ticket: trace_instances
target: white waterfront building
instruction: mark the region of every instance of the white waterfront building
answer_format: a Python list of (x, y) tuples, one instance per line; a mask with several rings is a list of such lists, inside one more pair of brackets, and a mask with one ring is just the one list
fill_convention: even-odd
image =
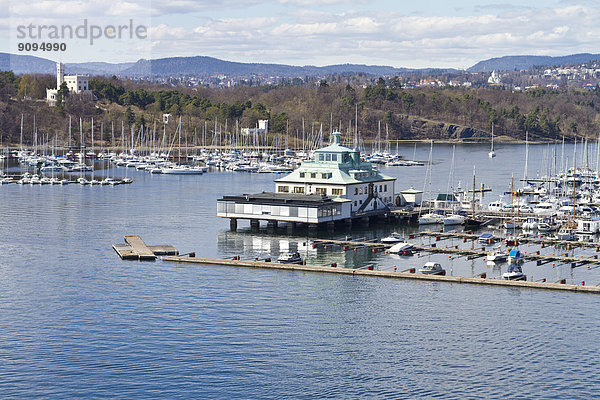
[(304, 161), (298, 169), (275, 181), (275, 193), (246, 194), (234, 196), (225, 196), (217, 201), (217, 217), (230, 218), (232, 229), (236, 229), (238, 219), (247, 219), (256, 225), (261, 219), (275, 225), (279, 222), (317, 224), (381, 215), (385, 215), (389, 210), (389, 206), (394, 202), (395, 178), (384, 175), (368, 162), (362, 161), (359, 150), (340, 146), (340, 133), (335, 131), (332, 135), (332, 142), (329, 146), (315, 150), (315, 161)]
[(64, 81), (66, 83), (70, 93), (92, 93), (89, 89), (89, 75), (65, 75), (65, 65), (62, 63), (57, 63), (57, 89), (47, 89), (47, 103), (52, 106), (56, 104), (58, 90)]
[(352, 149), (340, 145), (341, 133), (335, 131), (332, 135), (332, 143), (328, 146), (315, 151), (315, 161), (304, 161), (299, 168), (286, 176), (275, 181), (277, 193), (312, 194), (321, 194), (333, 197), (342, 197), (351, 201), (351, 213), (364, 212), (385, 208), (394, 201), (395, 185), (396, 178), (387, 176), (378, 171), (370, 162), (362, 161), (359, 149)]

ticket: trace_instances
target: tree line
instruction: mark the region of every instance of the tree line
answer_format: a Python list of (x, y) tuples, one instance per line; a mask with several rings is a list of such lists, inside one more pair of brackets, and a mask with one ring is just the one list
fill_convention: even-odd
[[(544, 88), (516, 92), (505, 88), (477, 87), (427, 87), (403, 88), (398, 78), (380, 78), (369, 85), (353, 85), (336, 80), (330, 83), (325, 78), (315, 85), (273, 85), (261, 87), (242, 86), (224, 89), (171, 87), (116, 78), (95, 77), (90, 80), (90, 87), (96, 99), (87, 99), (61, 92), (63, 100), (52, 110), (43, 102), (46, 88), (55, 86), (55, 79), (49, 75), (15, 75), (11, 72), (0, 72), (0, 131), (4, 142), (17, 140), (21, 114), (36, 115), (38, 128), (64, 137), (69, 116), (76, 119), (93, 117), (98, 120), (138, 127), (162, 121), (162, 114), (170, 114), (176, 118), (181, 117), (187, 129), (203, 126), (209, 121), (211, 128), (215, 123), (231, 131), (236, 127), (255, 127), (259, 119), (268, 119), (270, 130), (273, 134), (306, 130), (337, 128), (349, 133), (358, 128), (363, 138), (373, 137), (378, 132), (379, 122), (387, 125), (390, 139), (428, 139), (413, 125), (416, 119), (441, 126), (450, 124), (472, 128), (486, 137), (493, 126), (496, 135), (522, 140), (528, 132), (530, 138), (538, 140), (583, 137), (595, 138), (600, 129), (600, 89), (553, 90)], [(31, 131), (32, 126), (26, 126), (25, 131)], [(442, 133), (432, 138), (444, 138)]]

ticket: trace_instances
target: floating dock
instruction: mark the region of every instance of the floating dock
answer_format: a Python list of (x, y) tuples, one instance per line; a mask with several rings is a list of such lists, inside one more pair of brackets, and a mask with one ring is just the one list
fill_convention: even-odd
[(414, 273), (382, 271), (363, 269), (340, 268), (328, 266), (316, 266), (278, 263), (259, 261), (201, 258), (176, 256), (162, 257), (162, 261), (172, 262), (224, 266), (267, 269), (339, 274), (357, 276), (365, 276), (426, 281), (499, 286), (552, 290), (600, 294), (600, 286), (589, 286), (541, 282), (515, 281), (495, 279), (431, 275)]
[(170, 245), (147, 245), (138, 235), (124, 236), (125, 243), (113, 245), (113, 248), (122, 259), (148, 260), (149, 261), (155, 260), (159, 256), (177, 256), (179, 253), (177, 249)]

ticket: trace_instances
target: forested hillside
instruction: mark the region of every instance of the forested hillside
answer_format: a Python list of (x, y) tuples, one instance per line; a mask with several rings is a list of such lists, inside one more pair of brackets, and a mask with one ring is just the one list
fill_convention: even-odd
[(581, 90), (559, 91), (538, 88), (524, 92), (513, 92), (499, 88), (425, 88), (401, 89), (397, 79), (379, 79), (375, 85), (365, 87), (322, 81), (316, 87), (304, 86), (235, 87), (227, 89), (177, 88), (146, 84), (112, 78), (95, 78), (89, 83), (97, 101), (82, 96), (69, 96), (63, 105), (51, 108), (44, 103), (45, 88), (54, 86), (54, 77), (47, 75), (29, 75), (17, 76), (5, 71), (0, 76), (0, 129), (3, 143), (19, 141), (21, 113), (25, 119), (24, 130), (31, 135), (34, 114), (38, 131), (53, 136), (66, 137), (69, 115), (76, 125), (80, 118), (88, 125), (92, 115), (98, 123), (132, 126), (136, 129), (141, 125), (153, 126), (155, 121), (160, 122), (164, 113), (180, 116), (186, 130), (218, 126), (231, 132), (238, 127), (254, 127), (259, 119), (269, 119), (271, 133), (294, 133), (301, 130), (304, 119), (304, 130), (319, 129), (321, 125), (327, 133), (331, 124), (345, 131), (355, 126), (355, 113), (358, 113), (358, 128), (364, 139), (375, 136), (380, 121), (383, 130), (387, 126), (390, 139), (443, 139), (488, 140), (492, 124), (496, 135), (507, 139), (523, 140), (527, 131), (532, 140), (572, 139), (576, 137), (596, 138), (600, 129), (600, 90)]

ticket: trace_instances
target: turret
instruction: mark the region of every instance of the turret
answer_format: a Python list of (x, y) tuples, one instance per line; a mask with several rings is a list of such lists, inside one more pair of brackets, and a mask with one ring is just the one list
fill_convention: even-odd
[(57, 63), (57, 90), (61, 88), (60, 87), (64, 81), (64, 64), (62, 63)]

